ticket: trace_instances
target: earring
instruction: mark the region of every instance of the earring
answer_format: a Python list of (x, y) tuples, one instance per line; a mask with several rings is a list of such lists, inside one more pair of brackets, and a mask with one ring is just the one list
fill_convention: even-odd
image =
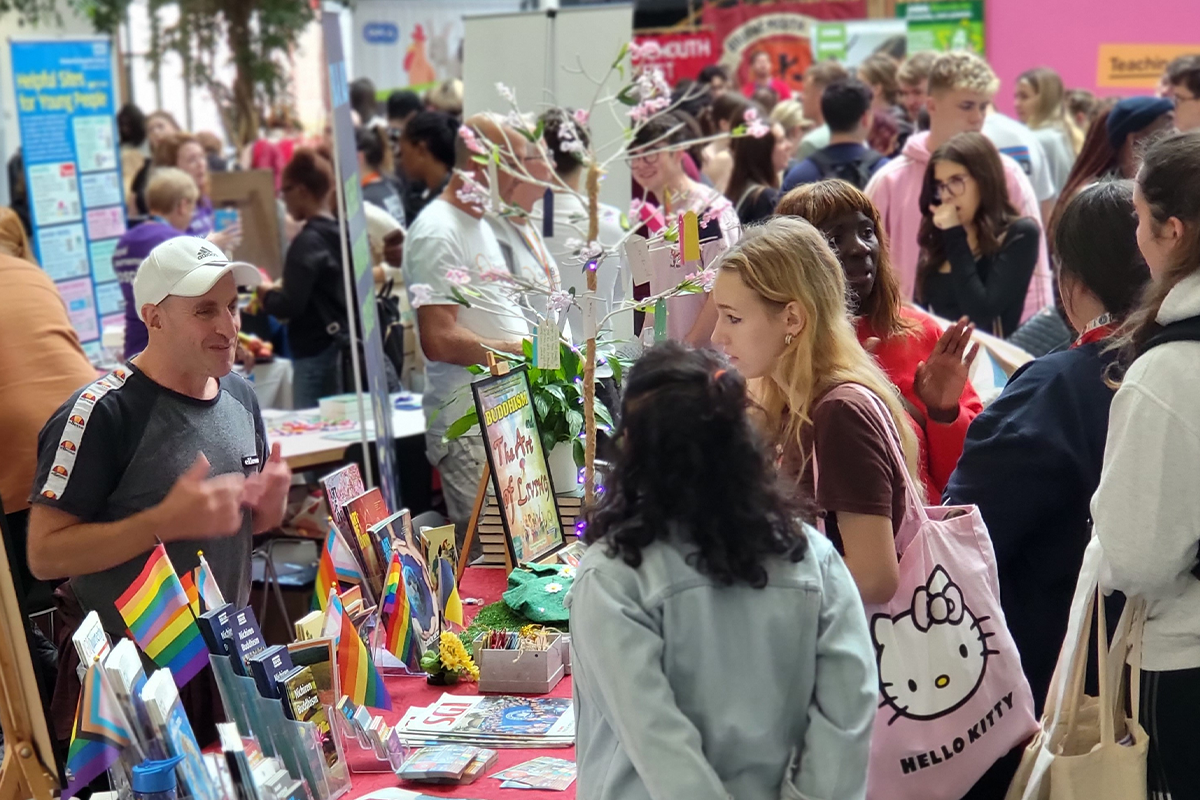
[(792, 342), (794, 337), (792, 333), (787, 333), (784, 338), (785, 346), (789, 346)]

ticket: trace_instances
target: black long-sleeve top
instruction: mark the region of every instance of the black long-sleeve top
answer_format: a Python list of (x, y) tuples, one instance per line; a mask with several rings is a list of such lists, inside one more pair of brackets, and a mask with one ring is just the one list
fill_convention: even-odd
[(314, 217), (309, 219), (291, 243), (286, 254), (281, 288), (268, 292), (263, 299), (264, 309), (273, 316), (288, 321), (288, 339), (293, 356), (300, 358), (315, 356), (324, 351), (334, 340), (328, 329), (331, 322), (338, 322), (345, 332), (347, 320), (339, 227), (337, 221), (329, 217)]
[(1028, 288), (1038, 255), (1040, 227), (1032, 218), (1021, 218), (1010, 224), (1000, 249), (997, 253), (976, 258), (971, 250), (966, 230), (961, 226), (940, 231), (950, 269), (949, 273), (932, 270), (925, 278), (924, 297), (928, 308), (937, 315), (954, 321), (965, 314), (980, 330), (1007, 336), (1019, 326)]

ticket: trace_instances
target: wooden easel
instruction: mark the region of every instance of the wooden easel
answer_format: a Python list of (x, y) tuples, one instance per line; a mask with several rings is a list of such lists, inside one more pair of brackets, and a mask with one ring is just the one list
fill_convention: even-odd
[[(478, 486), (471, 516), (468, 525), (456, 572), (456, 583), (460, 583), (467, 564), (484, 506), (491, 477), (490, 461), (485, 456), (483, 472)], [(486, 353), (487, 364), (491, 375), (496, 376), (507, 374), (510, 368), (507, 361), (498, 360), (493, 352)], [(513, 568), (512, 555), (506, 543), (504, 553), (506, 574), (511, 573)]]
[(0, 768), (0, 800), (23, 800), (27, 798), (49, 800), (59, 794), (58, 775), (46, 719), (34, 671), (26, 632), (27, 626), (17, 599), (4, 541), (0, 539), (0, 615), (0, 726), (4, 731), (5, 749)]

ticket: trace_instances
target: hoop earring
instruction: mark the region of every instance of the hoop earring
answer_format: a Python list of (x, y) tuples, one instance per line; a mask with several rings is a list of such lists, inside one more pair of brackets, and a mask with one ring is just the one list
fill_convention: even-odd
[(792, 333), (787, 333), (784, 338), (785, 346), (789, 346), (792, 342), (794, 337)]

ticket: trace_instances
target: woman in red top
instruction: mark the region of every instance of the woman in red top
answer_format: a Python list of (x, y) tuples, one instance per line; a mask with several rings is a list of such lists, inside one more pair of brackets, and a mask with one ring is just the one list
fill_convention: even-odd
[(904, 398), (920, 447), (919, 471), (931, 503), (937, 504), (958, 461), (970, 423), (983, 407), (968, 379), (968, 370), (979, 348), (969, 341), (974, 328), (965, 317), (943, 332), (930, 315), (902, 303), (877, 210), (865, 194), (845, 181), (830, 180), (798, 187), (781, 198), (776, 214), (803, 217), (824, 233), (843, 267), (860, 343), (870, 351)]

